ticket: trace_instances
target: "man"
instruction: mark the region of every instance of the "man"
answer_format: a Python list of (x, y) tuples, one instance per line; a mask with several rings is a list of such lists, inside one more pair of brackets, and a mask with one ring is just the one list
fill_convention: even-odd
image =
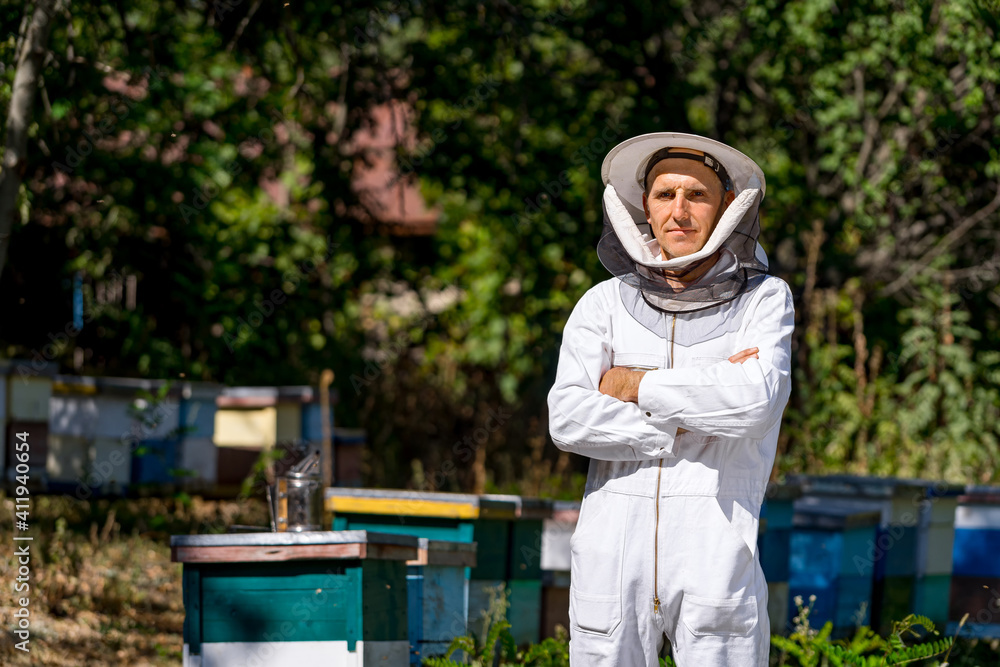
[(578, 303), (565, 327), (556, 380), (549, 396), (550, 432), (557, 447), (592, 458), (577, 530), (572, 538), (571, 661), (574, 665), (656, 666), (665, 637), (680, 667), (754, 667), (768, 664), (767, 590), (756, 548), (759, 512), (773, 461), (781, 416), (790, 392), (790, 341), (794, 315), (790, 291), (783, 281), (767, 274), (767, 258), (760, 246), (758, 208), (765, 192), (763, 173), (749, 157), (719, 142), (687, 134), (657, 133), (629, 139), (611, 151), (603, 163), (605, 229), (597, 249), (602, 262), (616, 277), (594, 286)]

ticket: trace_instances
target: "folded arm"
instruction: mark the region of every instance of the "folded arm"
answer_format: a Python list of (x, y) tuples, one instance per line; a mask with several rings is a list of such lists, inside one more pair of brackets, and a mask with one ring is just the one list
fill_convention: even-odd
[(684, 428), (698, 433), (725, 437), (762, 439), (779, 423), (791, 389), (790, 344), (794, 321), (794, 311), (790, 292), (784, 282), (772, 280), (758, 288), (761, 292), (754, 308), (747, 313), (738, 348), (754, 346), (758, 349), (755, 357), (745, 357), (741, 364), (724, 361), (705, 368), (680, 368), (647, 372), (641, 380), (637, 394), (637, 404), (644, 422), (659, 429)]
[(550, 434), (556, 446), (563, 450), (603, 460), (639, 460), (669, 456), (672, 449), (676, 428), (669, 431), (658, 428), (644, 420), (638, 405), (621, 401), (598, 391), (602, 377), (611, 367), (610, 309), (599, 290), (591, 290), (580, 300), (566, 324), (555, 383), (548, 396)]

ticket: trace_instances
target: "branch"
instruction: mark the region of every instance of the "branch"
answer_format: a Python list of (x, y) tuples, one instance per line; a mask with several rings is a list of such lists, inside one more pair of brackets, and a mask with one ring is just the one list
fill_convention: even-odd
[(239, 39), (252, 18), (262, 3), (262, 0), (255, 0), (248, 13), (241, 21), (233, 37), (226, 48), (227, 53), (232, 51), (236, 43)]
[(918, 274), (930, 266), (931, 262), (980, 222), (985, 219), (1000, 208), (1000, 183), (998, 183), (997, 192), (993, 199), (985, 206), (961, 222), (922, 257), (911, 265), (894, 281), (879, 293), (884, 297), (891, 296), (908, 283)]

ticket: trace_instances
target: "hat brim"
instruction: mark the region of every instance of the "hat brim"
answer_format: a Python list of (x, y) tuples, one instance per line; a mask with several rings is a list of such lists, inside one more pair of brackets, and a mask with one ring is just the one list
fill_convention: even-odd
[[(615, 146), (607, 155), (602, 165), (601, 175), (604, 185), (613, 185), (623, 203), (637, 223), (645, 223), (646, 219), (642, 203), (643, 188), (642, 181), (645, 171), (646, 161), (657, 151), (663, 148), (686, 148), (708, 153), (723, 165), (731, 178), (736, 196), (749, 187), (759, 187), (762, 196), (765, 192), (765, 180), (763, 172), (757, 164), (743, 153), (723, 143), (696, 135), (683, 133), (657, 132), (631, 138)], [(754, 181), (759, 181), (759, 186)]]

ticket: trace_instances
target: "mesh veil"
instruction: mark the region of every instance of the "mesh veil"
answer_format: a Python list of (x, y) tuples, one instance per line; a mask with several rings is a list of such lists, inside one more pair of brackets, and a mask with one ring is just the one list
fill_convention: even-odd
[[(639, 291), (646, 303), (661, 312), (673, 313), (694, 311), (712, 307), (732, 300), (756, 286), (768, 271), (767, 258), (758, 242), (760, 229), (759, 208), (763, 195), (759, 191), (746, 209), (728, 237), (722, 243), (719, 250), (703, 261), (717, 260), (710, 270), (694, 282), (677, 290), (666, 281), (664, 270), (648, 265), (633, 258), (623, 244), (610, 219), (607, 200), (604, 205), (604, 228), (597, 248), (599, 258), (606, 269), (627, 285)], [(652, 238), (648, 224), (635, 224), (640, 233)], [(696, 268), (700, 261), (682, 270), (670, 273), (676, 276)]]

